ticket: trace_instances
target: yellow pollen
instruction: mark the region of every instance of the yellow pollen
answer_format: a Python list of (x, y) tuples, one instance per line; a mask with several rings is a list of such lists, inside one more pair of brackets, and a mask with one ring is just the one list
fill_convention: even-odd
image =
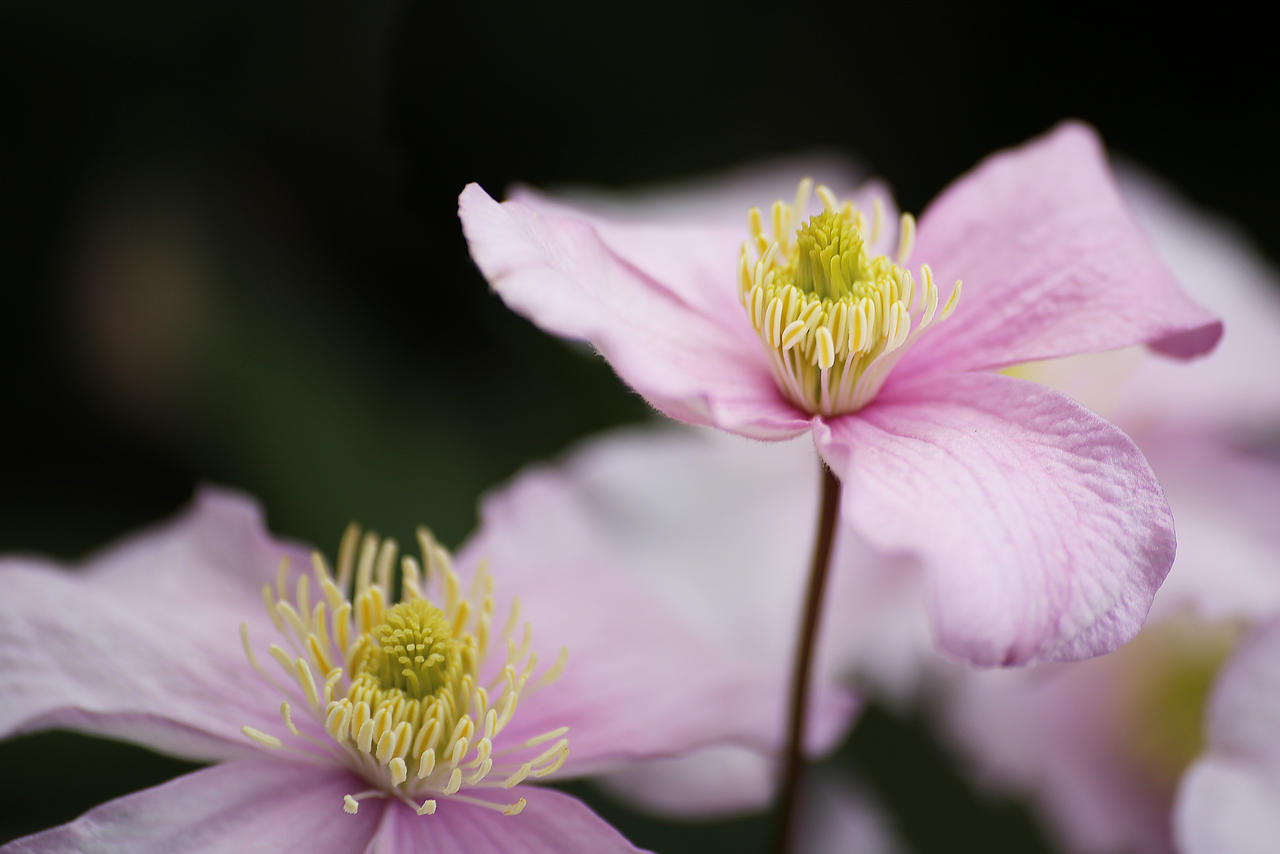
[(740, 300), (764, 347), (780, 389), (792, 402), (809, 412), (828, 415), (854, 411), (870, 402), (907, 346), (930, 324), (946, 318), (954, 309), (962, 289), (959, 280), (939, 311), (939, 294), (929, 266), (921, 266), (918, 284), (906, 265), (914, 243), (915, 220), (907, 213), (901, 217), (896, 261), (873, 251), (883, 232), (883, 208), (877, 199), (871, 221), (849, 201), (841, 203), (825, 185), (816, 188), (825, 210), (799, 223), (813, 189), (812, 180), (801, 181), (793, 204), (775, 202), (770, 219), (772, 234), (766, 234), (760, 209), (752, 208), (747, 219), (752, 238), (742, 247), (739, 265)]
[[(244, 624), (240, 636), (250, 665), (288, 698), (278, 708), (286, 731), (276, 734), (245, 725), (243, 734), (264, 749), (293, 751), (344, 765), (370, 782), (375, 788), (344, 796), (343, 810), (354, 815), (363, 797), (396, 797), (424, 817), (435, 813), (440, 800), (456, 800), (512, 815), (523, 809), (526, 801), (494, 801), (466, 793), (470, 790), (501, 790), (510, 780), (550, 775), (567, 760), (568, 744), (564, 726), (513, 743), (502, 736), (521, 699), (553, 683), (567, 665), (566, 649), (533, 679), (539, 658), (532, 650), (532, 627), (519, 621), (519, 600), (512, 599), (505, 619), (495, 621), (494, 579), (481, 564), (465, 587), (448, 554), (424, 528), (417, 533), (423, 560), (404, 557), (398, 565), (402, 600), (392, 604), (398, 545), (350, 526), (343, 538), (336, 575), (319, 553), (291, 585), (288, 561), (282, 562), (274, 584), (263, 587), (263, 599), (280, 639), (266, 648), (280, 668), (274, 675), (263, 669)], [(309, 712), (313, 725), (300, 726), (294, 710)]]

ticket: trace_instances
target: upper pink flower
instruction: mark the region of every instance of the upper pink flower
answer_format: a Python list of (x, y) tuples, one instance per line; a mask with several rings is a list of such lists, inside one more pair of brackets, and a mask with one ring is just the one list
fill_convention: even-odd
[[(917, 226), (904, 216), (896, 262), (876, 253), (893, 243), (882, 224), (891, 204), (872, 187), (857, 196), (869, 219), (821, 188), (825, 211), (800, 225), (806, 202), (774, 206), (772, 236), (755, 216), (748, 232), (730, 227), (725, 216), (683, 214), (648, 222), (595, 213), (524, 193), (500, 205), (473, 184), (462, 192), (459, 215), (477, 265), (508, 304), (551, 332), (592, 342), (623, 379), (669, 416), (762, 439), (784, 439), (811, 428), (821, 457), (848, 485), (842, 506), (845, 519), (876, 549), (919, 553), (930, 579), (930, 610), (941, 645), (956, 655), (986, 666), (1085, 657), (1113, 648), (1135, 634), (1174, 556), (1174, 535), (1167, 505), (1141, 453), (1121, 431), (1059, 393), (989, 371), (1022, 362), (1144, 343), (1179, 358), (1209, 351), (1221, 335), (1221, 324), (1183, 296), (1118, 197), (1097, 138), (1085, 127), (1069, 124), (1018, 149), (995, 155), (939, 195)], [(963, 298), (948, 297), (935, 284), (963, 279)], [(917, 280), (904, 266), (909, 254), (925, 263)]]
[[(757, 698), (781, 693), (786, 675), (762, 669), (709, 628), (687, 618), (641, 579), (610, 569), (612, 556), (586, 526), (562, 517), (554, 530), (496, 504), (454, 569), (445, 552), (427, 538), (423, 564), (404, 564), (404, 600), (391, 606), (393, 549), (369, 540), (342, 551), (335, 572), (300, 548), (268, 537), (255, 506), (233, 495), (206, 490), (180, 518), (113, 547), (73, 574), (37, 559), (0, 560), (0, 737), (60, 726), (134, 741), (171, 754), (222, 763), (100, 806), (73, 822), (5, 845), (5, 852), (106, 851), (134, 852), (283, 850), (409, 852), (636, 851), (578, 800), (530, 782), (621, 769), (633, 761), (675, 756), (727, 742), (771, 749), (781, 732), (781, 711)], [(848, 698), (832, 697), (815, 710), (819, 730), (836, 731), (850, 715)], [(393, 649), (404, 655), (402, 672), (388, 666)], [(292, 560), (276, 577), (282, 556)]]

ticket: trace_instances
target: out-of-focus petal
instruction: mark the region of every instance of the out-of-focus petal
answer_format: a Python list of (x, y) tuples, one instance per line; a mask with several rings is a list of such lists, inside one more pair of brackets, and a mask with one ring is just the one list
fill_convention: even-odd
[[(705, 313), (695, 304), (610, 251), (591, 225), (579, 219), (541, 215), (524, 203), (510, 202), (499, 205), (476, 185), (469, 185), (460, 196), (460, 215), (473, 258), (484, 275), (506, 303), (551, 333), (589, 341), (605, 356), (618, 374), (657, 408), (678, 420), (711, 425), (758, 438), (782, 438), (802, 433), (809, 419), (780, 395), (761, 348), (740, 308), (733, 304), (734, 312)], [(733, 297), (735, 259), (730, 256), (724, 278), (730, 301)]]
[[(533, 469), (484, 503), (482, 530), (460, 555), (460, 566), (487, 559), (500, 582), (498, 596), (518, 594), (541, 655), (553, 655), (561, 644), (569, 649), (569, 666), (559, 683), (522, 703), (511, 725), (513, 734), (570, 724), (569, 774), (608, 767), (623, 759), (655, 759), (719, 743), (740, 743), (772, 750), (783, 734), (789, 648), (815, 516), (817, 464), (809, 443), (760, 446), (703, 433), (647, 436), (638, 431), (590, 445), (560, 469)], [(810, 723), (810, 746), (827, 747), (843, 733), (852, 713), (852, 698), (827, 676), (818, 685)], [(733, 441), (745, 456), (717, 451), (718, 443)], [(770, 483), (797, 501), (791, 506), (762, 485)], [(751, 461), (756, 450), (762, 454), (734, 475), (729, 461)]]
[[(800, 179), (807, 177), (828, 185), (840, 194), (863, 182), (868, 174), (865, 168), (836, 153), (814, 152), (743, 164), (720, 172), (669, 183), (659, 183), (622, 190), (571, 186), (554, 188), (554, 197), (562, 204), (621, 222), (660, 224), (697, 222), (711, 226), (732, 228), (737, 232), (739, 245), (746, 237), (747, 210), (755, 205), (765, 211), (774, 200), (791, 200)], [(514, 196), (528, 191), (522, 186)]]
[(1126, 656), (1126, 651), (1067, 666), (1049, 665), (1029, 670), (954, 671), (938, 710), (943, 731), (976, 778), (986, 787), (1032, 801), (1068, 851), (1129, 851), (1165, 854), (1171, 850), (1167, 791), (1163, 792), (1136, 768), (1119, 709), (1133, 682), (1118, 656)]
[(1274, 767), (1265, 772), (1246, 761), (1226, 757), (1213, 757), (1198, 763), (1186, 775), (1181, 786), (1179, 804), (1174, 814), (1175, 834), (1181, 854), (1273, 854), (1280, 831), (1280, 774)]
[(890, 820), (878, 803), (858, 788), (843, 782), (828, 774), (814, 774), (806, 784), (797, 835), (800, 841), (799, 848), (808, 854), (904, 854), (909, 850), (893, 830)]
[(5, 735), (61, 726), (134, 741), (162, 751), (200, 760), (249, 755), (255, 747), (241, 732), (241, 725), (278, 729), (280, 695), (250, 670), (238, 635), (241, 621), (261, 638), (273, 630), (265, 615), (259, 585), (272, 577), (282, 554), (304, 559), (298, 548), (273, 542), (263, 529), (260, 514), (250, 502), (224, 493), (206, 491), (176, 520), (130, 538), (91, 560), (82, 572), (72, 574), (45, 562), (13, 558), (0, 562), (0, 584), (7, 591), (0, 604), (0, 733)]
[(922, 214), (913, 262), (930, 264), (941, 286), (963, 279), (963, 294), (953, 315), (930, 331), (906, 353), (888, 382), (914, 375), (1001, 367), (1023, 362), (1149, 343), (1172, 355), (1190, 357), (1210, 350), (1221, 335), (1222, 324), (1185, 296), (1129, 213), (1110, 174), (1100, 142), (1089, 128), (1070, 122), (1021, 147), (994, 155), (946, 189)]
[(1207, 730), (1208, 746), (1205, 755), (1193, 765), (1184, 778), (1174, 813), (1175, 835), (1181, 850), (1188, 854), (1250, 854), (1272, 850), (1280, 832), (1280, 708), (1280, 621), (1271, 621), (1248, 638), (1221, 674), (1210, 704)]
[[(870, 210), (873, 196), (879, 199), (888, 221), (893, 222), (897, 211), (887, 188), (875, 182), (855, 191), (859, 170), (836, 158), (797, 157), (773, 163), (757, 165), (695, 182), (624, 193), (568, 188), (553, 195), (522, 187), (515, 188), (507, 198), (526, 204), (543, 216), (565, 217), (588, 223), (612, 253), (666, 287), (708, 317), (745, 329), (748, 322), (739, 300), (736, 276), (740, 247), (749, 237), (747, 213), (754, 206), (767, 213), (774, 200), (792, 200), (800, 179), (808, 177), (832, 187), (842, 198), (851, 195), (857, 204)], [(884, 237), (897, 239), (890, 227)], [(811, 206), (814, 213), (819, 207), (816, 198)]]
[(1151, 176), (1130, 167), (1119, 170), (1121, 188), (1158, 251), (1187, 294), (1223, 318), (1229, 332), (1211, 357), (1188, 366), (1149, 358), (1130, 377), (1115, 417), (1121, 424), (1145, 430), (1175, 424), (1182, 430), (1196, 428), (1226, 434), (1245, 435), (1273, 429), (1280, 420), (1280, 383), (1265, 380), (1266, 372), (1280, 360), (1280, 277), (1248, 240), (1232, 225), (1196, 208)]
[(367, 854), (578, 854), (635, 854), (638, 850), (581, 801), (568, 795), (541, 787), (522, 786), (509, 790), (499, 790), (503, 801), (524, 798), (528, 803), (520, 815), (506, 816), (486, 808), (455, 801), (443, 802), (433, 816), (418, 816), (406, 806), (396, 803), (386, 809), (376, 835), (365, 850)]
[(274, 760), (245, 760), (228, 762), (179, 777), (168, 783), (102, 804), (71, 823), (11, 842), (0, 850), (8, 854), (173, 854), (239, 854), (292, 851), (337, 854), (361, 851), (376, 830), (385, 801), (374, 799), (363, 802), (357, 816), (344, 813), (343, 796), (363, 789), (361, 782), (345, 771)]
[(1258, 621), (1280, 612), (1280, 460), (1235, 450), (1206, 436), (1147, 437), (1142, 445), (1170, 502), (1177, 525), (1178, 547), (1176, 565), (1154, 600), (1152, 619), (1188, 610), (1207, 620), (1235, 620)]
[(1000, 665), (1084, 658), (1114, 649), (1136, 634), (1175, 555), (1171, 515), (1148, 464), (1131, 440), (1113, 426), (1059, 394), (1035, 384), (991, 374), (971, 374), (902, 384), (856, 415), (830, 419), (815, 430), (820, 452), (845, 483), (844, 518), (879, 551), (920, 553), (928, 577), (930, 614), (939, 644), (950, 653), (980, 665)]
[(594, 781), (630, 805), (665, 815), (694, 819), (728, 816), (763, 809), (769, 805), (777, 788), (780, 769), (761, 751), (735, 745), (718, 745), (700, 750), (682, 757), (629, 764), (626, 768), (599, 778)]

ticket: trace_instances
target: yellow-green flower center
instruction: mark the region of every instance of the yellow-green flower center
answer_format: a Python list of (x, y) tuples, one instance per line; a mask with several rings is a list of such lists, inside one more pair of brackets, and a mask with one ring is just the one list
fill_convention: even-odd
[(764, 347), (779, 387), (791, 401), (807, 411), (829, 415), (857, 410), (873, 399), (893, 366), (917, 333), (951, 313), (960, 295), (959, 281), (939, 313), (938, 292), (929, 266), (922, 267), (919, 287), (906, 265), (914, 239), (914, 219), (905, 213), (901, 220), (896, 264), (886, 255), (872, 253), (883, 231), (883, 209), (877, 201), (871, 222), (849, 202), (840, 203), (826, 186), (816, 188), (826, 209), (800, 224), (813, 184), (807, 179), (800, 184), (794, 203), (774, 202), (771, 219), (772, 235), (766, 233), (759, 208), (749, 211), (750, 240), (743, 245), (739, 266), (740, 299)]
[(453, 637), (452, 629), (441, 610), (425, 600), (416, 599), (396, 604), (385, 613), (383, 622), (376, 626), (371, 633), (376, 640), (376, 645), (362, 663), (362, 674), (375, 678), (382, 689), (396, 689), (417, 700), (428, 697), (456, 684), (461, 675), (463, 642)]
[[(519, 636), (519, 600), (513, 598), (506, 621), (494, 627), (494, 582), (484, 565), (478, 567), (466, 593), (448, 553), (423, 529), (419, 533), (423, 564), (407, 556), (400, 563), (401, 602), (390, 605), (398, 546), (352, 526), (342, 542), (336, 577), (320, 555), (313, 555), (312, 573), (301, 573), (291, 587), (288, 562), (282, 563), (275, 586), (266, 585), (262, 595), (283, 643), (267, 647), (293, 688), (284, 688), (258, 664), (245, 625), (240, 628), (247, 658), (256, 671), (292, 697), (279, 707), (284, 724), (296, 742), (288, 748), (342, 764), (371, 782), (375, 788), (344, 797), (344, 810), (355, 813), (364, 797), (393, 797), (410, 804), (421, 814), (433, 814), (441, 797), (515, 814), (526, 806), (523, 797), (510, 803), (463, 793), (466, 788), (489, 793), (555, 772), (568, 757), (567, 726), (512, 743), (500, 741), (520, 699), (554, 682), (567, 664), (567, 649), (530, 684), (538, 663), (528, 622)], [(292, 707), (302, 701), (328, 742), (295, 726)], [(247, 726), (242, 731), (263, 748), (286, 749), (281, 737)]]

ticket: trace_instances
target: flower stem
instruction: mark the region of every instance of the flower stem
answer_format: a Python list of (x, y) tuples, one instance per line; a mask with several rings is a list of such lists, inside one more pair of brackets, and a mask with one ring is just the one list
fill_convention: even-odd
[(811, 561), (807, 594), (793, 668), (788, 725), (780, 798), (773, 850), (778, 854), (785, 854), (789, 850), (804, 761), (803, 742), (812, 662), (824, 593), (828, 577), (841, 490), (841, 482), (824, 463), (818, 529)]

